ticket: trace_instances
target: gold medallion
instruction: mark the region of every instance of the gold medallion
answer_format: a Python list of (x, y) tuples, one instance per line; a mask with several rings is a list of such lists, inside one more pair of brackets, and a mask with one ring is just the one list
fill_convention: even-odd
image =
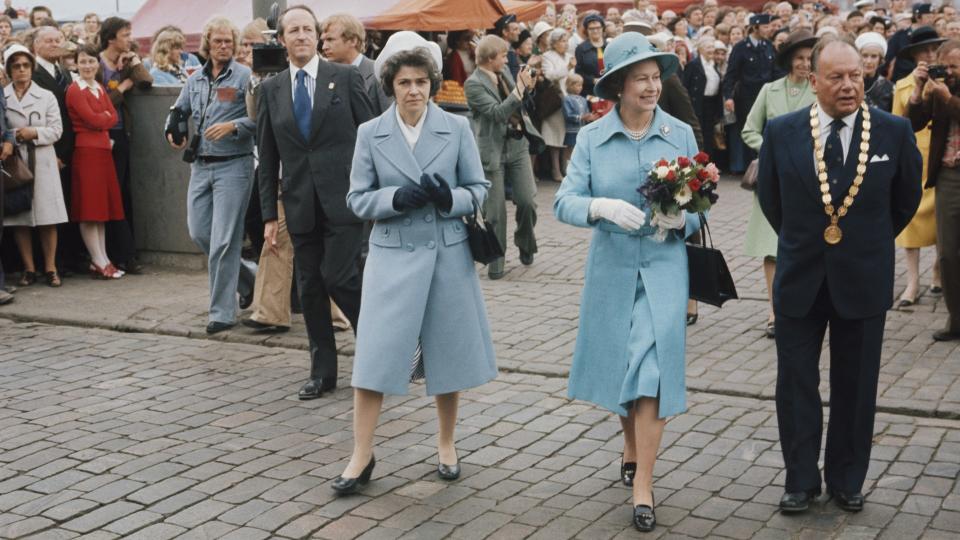
[(816, 102), (810, 109), (810, 123), (819, 182), (824, 210), (830, 221), (829, 225), (824, 229), (824, 239), (830, 245), (837, 245), (842, 240), (842, 232), (838, 224), (840, 218), (846, 216), (856, 197), (859, 192), (866, 171), (870, 137), (870, 111), (865, 103), (861, 103), (862, 115), (862, 122), (860, 151), (857, 162), (856, 175), (840, 207), (835, 209), (833, 205), (833, 198), (829, 191), (827, 168), (824, 158), (824, 152), (820, 142), (821, 135), (818, 108)]
[(830, 224), (824, 231), (824, 238), (827, 243), (831, 245), (836, 245), (841, 241), (842, 237), (842, 232), (838, 225), (834, 224)]

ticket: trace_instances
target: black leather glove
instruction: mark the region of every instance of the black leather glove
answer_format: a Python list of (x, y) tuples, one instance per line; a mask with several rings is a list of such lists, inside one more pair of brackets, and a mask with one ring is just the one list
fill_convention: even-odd
[(414, 184), (409, 184), (401, 187), (396, 191), (392, 203), (394, 209), (400, 212), (408, 210), (418, 209), (424, 207), (431, 199), (430, 195), (422, 188)]
[(444, 212), (450, 212), (453, 203), (451, 189), (448, 183), (438, 173), (434, 173), (433, 178), (424, 173), (421, 177), (421, 184), (430, 197), (430, 200), (435, 204), (437, 208)]

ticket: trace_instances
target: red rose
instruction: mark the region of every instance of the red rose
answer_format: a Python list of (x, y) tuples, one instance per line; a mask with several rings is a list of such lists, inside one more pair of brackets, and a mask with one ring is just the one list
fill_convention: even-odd
[(694, 161), (701, 165), (706, 165), (709, 161), (709, 155), (706, 153), (701, 151), (694, 156)]
[(657, 164), (656, 166), (659, 167), (665, 167), (669, 166), (669, 162), (667, 160), (663, 159), (661, 159)]
[(684, 168), (689, 167), (691, 163), (689, 159), (683, 156), (681, 156), (677, 158), (677, 164), (680, 168)]
[(667, 180), (671, 182), (672, 182), (676, 180), (676, 176), (675, 171), (671, 170), (667, 172), (666, 179)]
[(695, 178), (688, 182), (688, 185), (692, 191), (696, 192), (700, 190), (702, 186), (702, 182), (699, 179)]
[(709, 172), (705, 169), (700, 169), (697, 173), (697, 177), (700, 181), (704, 181), (709, 180), (710, 176)]

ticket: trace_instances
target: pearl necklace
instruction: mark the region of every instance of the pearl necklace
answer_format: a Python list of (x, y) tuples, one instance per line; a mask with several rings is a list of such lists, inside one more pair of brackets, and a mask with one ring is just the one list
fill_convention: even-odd
[(642, 130), (637, 131), (631, 130), (624, 125), (624, 128), (629, 138), (635, 141), (640, 141), (649, 131), (652, 125), (652, 118)]

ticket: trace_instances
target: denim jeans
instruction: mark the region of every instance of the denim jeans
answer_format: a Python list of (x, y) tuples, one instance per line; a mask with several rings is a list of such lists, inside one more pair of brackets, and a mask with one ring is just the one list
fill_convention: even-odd
[(252, 155), (223, 162), (203, 163), (199, 160), (192, 164), (187, 203), (187, 216), (189, 233), (192, 239), (208, 257), (208, 269), (210, 293), (209, 321), (213, 322), (234, 323), (238, 309), (237, 292), (243, 295), (252, 294), (257, 265), (240, 259), (244, 229), (244, 216), (252, 188), (254, 164)]

